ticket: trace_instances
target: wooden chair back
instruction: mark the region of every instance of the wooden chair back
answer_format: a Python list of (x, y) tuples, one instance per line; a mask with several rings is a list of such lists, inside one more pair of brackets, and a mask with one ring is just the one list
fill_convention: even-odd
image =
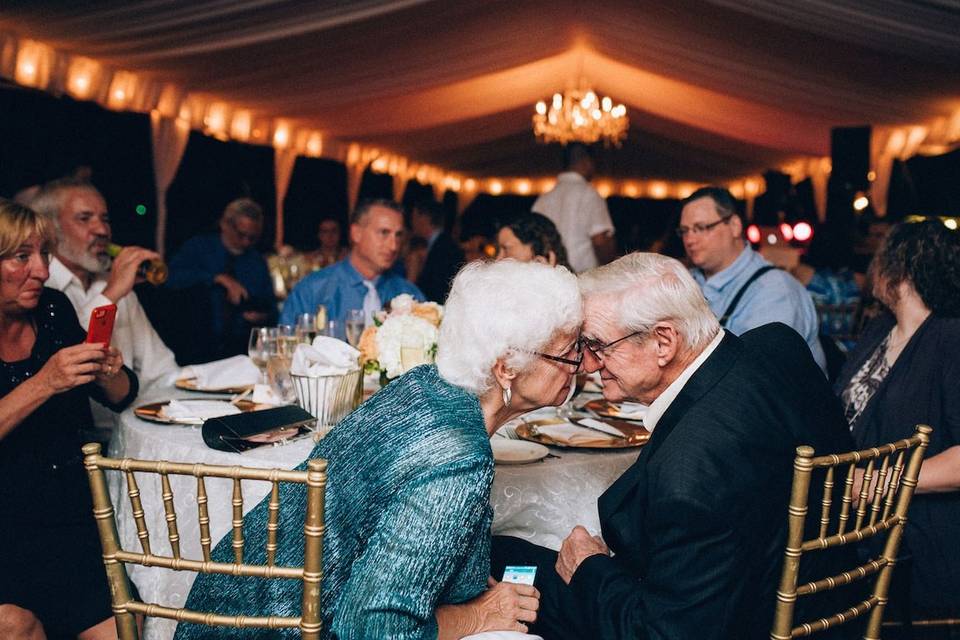
[[(84, 463), (89, 479), (105, 568), (111, 591), (112, 605), (120, 640), (139, 640), (135, 614), (220, 627), (269, 629), (298, 628), (303, 639), (319, 640), (321, 627), (320, 594), (322, 575), (322, 540), (324, 528), (324, 503), (326, 480), (326, 460), (309, 460), (307, 471), (246, 468), (242, 467), (109, 458), (101, 455), (101, 445), (94, 443), (83, 446)], [(304, 584), (300, 616), (282, 616), (259, 617), (201, 612), (133, 600), (125, 567), (129, 563), (168, 569), (263, 578), (300, 580)], [(296, 567), (275, 565), (281, 483), (305, 484), (307, 492), (307, 505), (304, 523), (304, 564)], [(266, 565), (244, 563), (243, 500), (241, 483), (245, 479), (272, 483), (268, 511)], [(232, 507), (232, 540), (234, 563), (212, 562), (207, 493), (204, 478), (227, 478), (233, 480)], [(173, 491), (169, 478), (171, 474), (197, 477), (196, 497), (203, 560), (182, 558)], [(159, 555), (151, 546), (135, 472), (158, 474), (161, 482), (163, 506), (171, 555)], [(120, 543), (114, 511), (106, 481), (105, 470), (121, 471), (124, 475), (142, 552), (125, 551)]]
[[(788, 515), (788, 535), (771, 639), (780, 640), (808, 636), (840, 625), (870, 613), (864, 639), (879, 640), (883, 613), (910, 503), (932, 429), (925, 425), (918, 425), (913, 437), (866, 450), (815, 457), (813, 448), (806, 446), (798, 447), (794, 465), (794, 476)], [(797, 586), (801, 558), (804, 553), (859, 542), (883, 533), (887, 536), (880, 555), (842, 573)], [(841, 587), (872, 576), (874, 580), (869, 597), (846, 609), (827, 617), (797, 625), (794, 620), (795, 607), (798, 597)], [(808, 540), (803, 540), (812, 471), (825, 468), (818, 536)], [(832, 512), (835, 480), (841, 475), (844, 488), (838, 518)], [(857, 477), (862, 471), (862, 480), (854, 507), (853, 492)], [(836, 531), (829, 531), (835, 521)]]

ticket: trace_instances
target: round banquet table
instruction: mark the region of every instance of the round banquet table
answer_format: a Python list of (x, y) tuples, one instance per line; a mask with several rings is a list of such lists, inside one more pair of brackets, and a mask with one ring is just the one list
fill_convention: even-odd
[[(490, 499), (494, 511), (493, 534), (517, 536), (556, 550), (574, 525), (583, 524), (592, 534), (600, 533), (596, 499), (638, 457), (639, 449), (612, 451), (593, 451), (553, 448), (554, 457), (526, 465), (497, 465)], [(109, 449), (110, 456), (268, 468), (293, 468), (305, 459), (315, 444), (310, 437), (279, 446), (265, 446), (239, 454), (212, 450), (204, 444), (199, 426), (158, 424), (135, 417), (132, 407), (121, 414), (118, 427), (114, 430)], [(136, 586), (142, 600), (177, 607), (183, 606), (196, 574), (128, 564), (128, 574)], [(196, 497), (196, 481), (193, 477), (170, 475), (182, 557), (202, 559)], [(159, 476), (138, 474), (138, 483), (153, 552), (170, 555)], [(214, 544), (230, 531), (232, 518), (232, 480), (209, 478), (205, 482), (208, 495), (211, 537)], [(117, 517), (117, 526), (123, 549), (141, 552), (125, 481), (119, 472), (107, 472), (108, 482)], [(243, 513), (253, 508), (269, 492), (269, 482), (243, 481)], [(144, 636), (147, 640), (172, 638), (177, 623), (152, 617), (146, 621)], [(166, 387), (141, 395), (134, 404), (138, 406), (154, 401), (203, 395)]]

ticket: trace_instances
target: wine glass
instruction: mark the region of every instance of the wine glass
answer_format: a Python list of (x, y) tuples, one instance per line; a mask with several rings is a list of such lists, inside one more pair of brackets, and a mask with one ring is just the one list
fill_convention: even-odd
[(360, 338), (366, 326), (366, 313), (362, 310), (353, 309), (348, 311), (346, 322), (346, 334), (348, 342), (356, 348), (359, 344)]
[(292, 358), (295, 349), (299, 341), (296, 329), (293, 325), (277, 325), (278, 343), (278, 354), (283, 357), (288, 358)]
[(297, 316), (295, 328), (296, 333), (299, 342), (310, 344), (312, 343), (317, 334), (316, 317), (310, 313), (302, 313)]
[(267, 366), (270, 355), (277, 349), (277, 331), (275, 328), (261, 327), (251, 328), (251, 330), (248, 346), (248, 355), (253, 363), (261, 371), (261, 383), (267, 384)]
[(327, 331), (328, 316), (327, 307), (323, 304), (318, 304), (315, 313), (315, 326), (317, 331), (322, 335)]

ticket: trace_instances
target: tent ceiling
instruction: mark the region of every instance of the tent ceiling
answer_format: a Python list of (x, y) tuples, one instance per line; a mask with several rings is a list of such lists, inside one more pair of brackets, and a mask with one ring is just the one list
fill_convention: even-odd
[(190, 92), (208, 94), (266, 115), (289, 117), (344, 141), (358, 140), (406, 154), (411, 158), (478, 175), (547, 175), (556, 171), (556, 148), (537, 146), (529, 129), (533, 103), (582, 78), (628, 106), (632, 129), (624, 148), (606, 153), (601, 167), (607, 175), (702, 181), (729, 178), (763, 169), (799, 155), (827, 155), (831, 126), (910, 123), (948, 114), (960, 106), (960, 11), (951, 2), (886, 0), (809, 0), (786, 3), (774, 0), (581, 1), (470, 2), (463, 0), (365, 0), (332, 4), (310, 0), (143, 0), (73, 3), (37, 0), (6, 0), (0, 8), (0, 29), (42, 40), (62, 50), (180, 84)]

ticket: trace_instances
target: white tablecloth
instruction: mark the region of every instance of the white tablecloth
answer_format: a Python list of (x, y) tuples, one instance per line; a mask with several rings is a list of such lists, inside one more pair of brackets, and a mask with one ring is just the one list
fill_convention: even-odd
[[(593, 452), (555, 449), (551, 452), (559, 457), (528, 465), (497, 466), (491, 497), (494, 514), (493, 534), (515, 535), (554, 549), (577, 523), (594, 533), (600, 533), (596, 499), (637, 457), (638, 449), (621, 452)], [(278, 447), (263, 447), (239, 454), (221, 452), (205, 447), (199, 427), (157, 424), (140, 420), (130, 409), (123, 413), (110, 445), (111, 456), (261, 467), (291, 468), (303, 461), (315, 444), (310, 438)], [(144, 601), (182, 607), (196, 574), (129, 565), (128, 572)], [(178, 519), (181, 554), (187, 558), (202, 558), (196, 500), (196, 480), (192, 477), (170, 476)], [(153, 551), (170, 554), (159, 479), (156, 475), (137, 475)], [(230, 531), (232, 480), (206, 479), (211, 535), (213, 546)], [(135, 552), (140, 550), (125, 483), (118, 472), (109, 472), (108, 481), (117, 514), (119, 534), (124, 548)], [(244, 514), (254, 507), (269, 491), (268, 482), (243, 482)], [(144, 633), (146, 640), (172, 638), (175, 622), (149, 618)], [(198, 396), (167, 387), (137, 400), (137, 406), (151, 400)]]

